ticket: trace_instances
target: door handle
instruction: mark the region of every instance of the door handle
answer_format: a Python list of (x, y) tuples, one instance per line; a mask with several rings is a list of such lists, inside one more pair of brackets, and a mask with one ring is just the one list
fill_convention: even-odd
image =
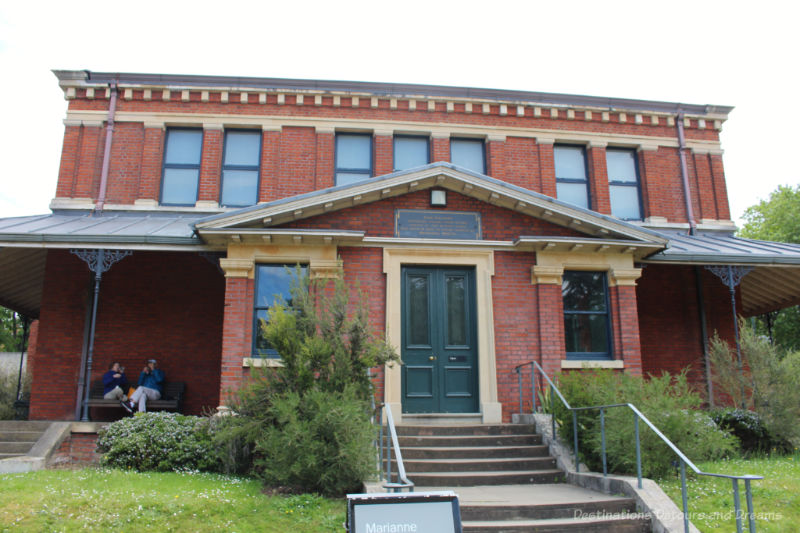
[(433, 361), (436, 360), (436, 356), (432, 355), (430, 356), (429, 357), (429, 361)]

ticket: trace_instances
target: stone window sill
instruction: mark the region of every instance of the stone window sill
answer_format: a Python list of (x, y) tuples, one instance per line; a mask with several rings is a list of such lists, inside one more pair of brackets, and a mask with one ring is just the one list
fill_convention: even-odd
[(242, 363), (243, 368), (281, 367), (283, 366), (282, 362), (278, 359), (268, 358), (262, 358), (244, 357)]
[(624, 362), (621, 360), (561, 360), (561, 368), (564, 369), (598, 368), (609, 369), (624, 369)]

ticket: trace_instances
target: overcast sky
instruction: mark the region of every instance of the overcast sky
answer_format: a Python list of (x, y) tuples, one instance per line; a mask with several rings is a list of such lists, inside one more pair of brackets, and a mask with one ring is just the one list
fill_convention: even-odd
[(800, 8), (796, 2), (640, 1), (488, 2), (384, 1), (235, 1), (40, 2), (0, 2), (0, 120), (0, 217), (45, 213), (55, 194), (66, 104), (51, 69), (309, 78), (437, 84), (580, 94), (735, 106), (721, 134), (732, 215), (736, 220), (747, 207), (768, 196), (779, 184), (800, 184), (797, 117), (800, 41), (797, 25)]

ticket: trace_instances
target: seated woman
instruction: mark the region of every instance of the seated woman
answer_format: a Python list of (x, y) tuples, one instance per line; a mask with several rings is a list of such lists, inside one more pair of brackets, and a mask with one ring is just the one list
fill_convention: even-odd
[(128, 398), (125, 393), (128, 383), (123, 369), (118, 362), (114, 362), (109, 366), (109, 370), (102, 376), (104, 400), (117, 400), (124, 401)]

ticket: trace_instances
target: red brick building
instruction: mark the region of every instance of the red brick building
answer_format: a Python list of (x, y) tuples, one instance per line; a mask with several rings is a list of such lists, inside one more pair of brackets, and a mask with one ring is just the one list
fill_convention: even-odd
[[(133, 379), (146, 358), (157, 357), (168, 378), (187, 382), (184, 412), (197, 414), (221, 407), (252, 366), (276, 365), (278, 357), (259, 336), (258, 321), (289, 284), (284, 265), (304, 265), (311, 277), (343, 276), (358, 283), (368, 297), (373, 323), (401, 353), (404, 364), (377, 371), (378, 390), (398, 419), (428, 413), (479, 417), (483, 422), (507, 421), (518, 406), (515, 366), (535, 359), (550, 373), (587, 366), (621, 369), (634, 374), (691, 369), (691, 377), (705, 390), (704, 343), (714, 331), (733, 338), (732, 291), (738, 314), (751, 315), (797, 303), (800, 296), (799, 247), (734, 238), (718, 134), (732, 108), (544, 93), (376, 83), (56, 71), (68, 103), (61, 165), (50, 215), (0, 219), (0, 303), (39, 320), (29, 358), (34, 380), (29, 414), (36, 419), (80, 418), (86, 383), (95, 382), (111, 361), (121, 361)], [(728, 287), (708, 266), (736, 278)], [(92, 409), (93, 419), (120, 415)]]

